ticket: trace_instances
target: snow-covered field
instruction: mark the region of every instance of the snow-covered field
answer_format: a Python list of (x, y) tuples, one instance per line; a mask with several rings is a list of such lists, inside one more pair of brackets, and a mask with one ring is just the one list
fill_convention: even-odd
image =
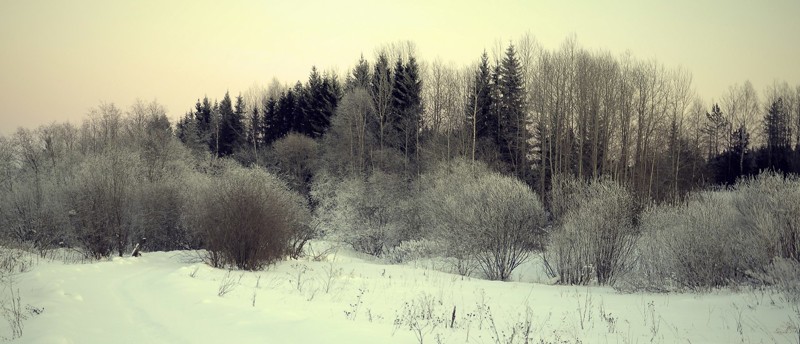
[[(245, 272), (214, 269), (197, 261), (197, 253), (181, 252), (146, 253), (140, 258), (121, 258), (86, 264), (41, 260), (29, 271), (16, 276), (15, 285), (20, 291), (25, 319), (21, 343), (470, 343), (797, 343), (800, 310), (784, 301), (780, 294), (764, 290), (719, 291), (703, 294), (620, 294), (609, 288), (557, 286), (529, 282), (541, 279), (535, 262), (522, 267), (516, 282), (496, 282), (467, 278), (434, 270), (430, 263), (388, 265), (341, 248), (319, 260), (284, 261), (262, 272)], [(0, 326), (0, 337), (10, 337), (11, 329), (5, 321)]]

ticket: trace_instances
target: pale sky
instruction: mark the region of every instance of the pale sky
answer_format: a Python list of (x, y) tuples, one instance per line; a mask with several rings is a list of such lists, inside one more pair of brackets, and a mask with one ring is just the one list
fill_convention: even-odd
[(198, 97), (221, 98), (228, 89), (234, 96), (256, 84), (266, 86), (273, 77), (290, 84), (306, 80), (311, 66), (344, 72), (355, 64), (362, 52), (371, 61), (375, 49), (385, 44), (406, 40), (415, 41), (419, 58), (430, 62), (437, 58), (462, 66), (476, 61), (484, 49), (490, 50), (495, 43), (513, 41), (529, 31), (545, 49), (554, 50), (571, 34), (575, 34), (580, 45), (591, 50), (603, 49), (618, 55), (628, 50), (639, 59), (654, 58), (667, 67), (683, 66), (693, 74), (693, 86), (707, 103), (719, 98), (730, 85), (750, 80), (759, 92), (775, 80), (787, 81), (792, 86), (800, 85), (800, 0), (755, 1), (649, 0), (602, 1), (433, 1), (429, 0), (389, 1), (385, 0), (295, 1), (179, 1), (157, 0), (118, 1), (0, 0), (0, 135), (8, 135), (21, 126), (32, 128), (54, 121), (80, 123), (90, 109), (102, 101), (114, 103), (125, 110), (138, 98), (163, 104), (173, 120), (192, 108)]

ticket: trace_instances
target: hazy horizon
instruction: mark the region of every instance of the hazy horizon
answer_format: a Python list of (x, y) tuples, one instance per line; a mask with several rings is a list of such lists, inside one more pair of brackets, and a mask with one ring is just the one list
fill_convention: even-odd
[(0, 99), (5, 105), (0, 112), (0, 135), (8, 135), (21, 126), (32, 128), (55, 121), (77, 123), (99, 102), (111, 102), (126, 110), (137, 98), (164, 104), (172, 121), (191, 109), (198, 97), (221, 98), (228, 89), (234, 96), (256, 84), (264, 87), (275, 77), (283, 83), (305, 81), (312, 66), (344, 73), (356, 63), (361, 53), (372, 62), (375, 49), (387, 44), (407, 40), (415, 42), (419, 59), (430, 62), (439, 59), (462, 67), (478, 60), (482, 50), (520, 38), (525, 32), (536, 38), (544, 49), (554, 50), (572, 33), (580, 45), (590, 51), (604, 50), (618, 56), (627, 51), (641, 60), (654, 59), (668, 68), (683, 67), (693, 75), (693, 86), (706, 104), (719, 99), (729, 86), (750, 80), (759, 93), (775, 80), (788, 82), (793, 87), (800, 84), (800, 45), (792, 43), (800, 33), (800, 22), (791, 16), (800, 13), (799, 1), (684, 1), (662, 2), (621, 1), (616, 3), (539, 1), (501, 1), (489, 6), (479, 1), (462, 1), (457, 8), (445, 2), (414, 1), (399, 3), (388, 1), (286, 2), (262, 1), (212, 2), (208, 1), (132, 2), (101, 1), (55, 2), (34, 0), (22, 2), (3, 2), (0, 14)]

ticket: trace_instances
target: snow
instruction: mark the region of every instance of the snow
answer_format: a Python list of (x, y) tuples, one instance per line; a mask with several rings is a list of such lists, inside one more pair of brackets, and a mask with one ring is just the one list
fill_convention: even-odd
[[(542, 279), (536, 260), (522, 267), (515, 282), (486, 281), (435, 271), (431, 262), (391, 265), (342, 249), (319, 260), (284, 261), (262, 272), (245, 272), (214, 269), (198, 261), (195, 252), (146, 252), (140, 257), (116, 258), (101, 262), (79, 264), (42, 260), (31, 270), (15, 277), (24, 305), (43, 310), (40, 314), (27, 314), (23, 334), (16, 342), (25, 343), (414, 343), (421, 342), (464, 343), (524, 342), (525, 332), (532, 342), (653, 343), (784, 343), (797, 341), (800, 316), (797, 306), (786, 303), (780, 294), (767, 290), (720, 290), (703, 294), (621, 294), (609, 288), (558, 286), (529, 282)], [(0, 338), (11, 332), (7, 324), (1, 323)], [(220, 288), (226, 285), (232, 289), (220, 296)], [(457, 317), (450, 328), (454, 306)]]

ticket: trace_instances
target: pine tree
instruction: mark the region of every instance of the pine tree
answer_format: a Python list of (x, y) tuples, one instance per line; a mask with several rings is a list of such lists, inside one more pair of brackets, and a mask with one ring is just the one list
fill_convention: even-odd
[(729, 132), (728, 128), (730, 128), (731, 124), (725, 117), (723, 113), (721, 112), (718, 104), (713, 104), (711, 113), (706, 113), (707, 122), (701, 130), (701, 132), (705, 135), (708, 147), (708, 159), (712, 159), (719, 154), (719, 147), (723, 142), (725, 133)]

